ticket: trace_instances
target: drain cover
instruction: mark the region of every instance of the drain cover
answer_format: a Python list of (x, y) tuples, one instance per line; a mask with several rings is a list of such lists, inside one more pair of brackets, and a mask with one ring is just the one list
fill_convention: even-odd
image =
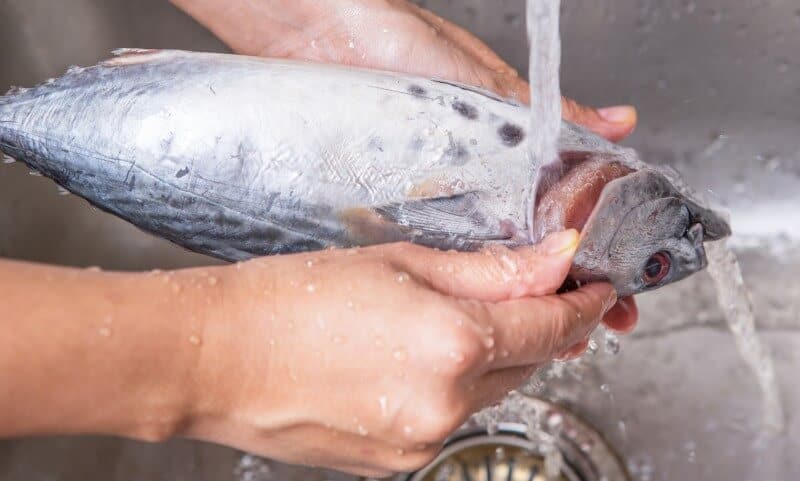
[[(421, 470), (408, 476), (405, 481), (629, 481), (629, 477), (622, 463), (599, 433), (564, 408), (538, 399), (518, 395), (510, 405), (515, 407), (514, 412), (505, 413), (501, 418), (513, 421), (499, 424), (496, 432), (490, 433), (484, 428), (474, 426), (463, 428), (449, 441), (436, 460)], [(526, 404), (526, 413), (536, 412), (539, 418), (547, 421), (532, 426), (519, 422), (519, 407), (521, 402)], [(547, 459), (561, 461), (554, 464)], [(557, 471), (552, 474), (554, 465)], [(552, 472), (548, 478), (548, 469)]]

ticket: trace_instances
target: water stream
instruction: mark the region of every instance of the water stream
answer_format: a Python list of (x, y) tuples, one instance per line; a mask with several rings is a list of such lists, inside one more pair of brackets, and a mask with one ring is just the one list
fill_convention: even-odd
[(745, 362), (755, 375), (762, 391), (763, 415), (763, 427), (767, 432), (778, 433), (784, 430), (784, 413), (778, 390), (772, 358), (767, 348), (760, 340), (757, 334), (753, 307), (749, 292), (744, 282), (738, 261), (734, 253), (726, 245), (724, 240), (706, 244), (706, 251), (709, 263), (708, 270), (715, 284), (718, 300), (730, 330), (734, 337), (738, 351)]

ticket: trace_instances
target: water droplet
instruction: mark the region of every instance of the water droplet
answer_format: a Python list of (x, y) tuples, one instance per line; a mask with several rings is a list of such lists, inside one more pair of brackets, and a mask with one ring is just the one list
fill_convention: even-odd
[(314, 260), (312, 259), (307, 259), (305, 262), (306, 267), (311, 268), (314, 266)]
[(269, 339), (268, 344), (272, 347), (273, 347), (277, 344), (276, 343), (275, 339)]
[(400, 448), (401, 449), (397, 449), (397, 451), (396, 451), (399, 456), (404, 456), (405, 454), (405, 453), (404, 449)]
[(306, 287), (306, 291), (310, 293), (314, 293), (316, 291), (316, 287), (313, 283), (309, 283)]
[(58, 195), (65, 196), (70, 195), (70, 192), (64, 188), (60, 186), (58, 186), (57, 189)]
[(207, 280), (208, 284), (211, 286), (215, 286), (218, 282), (218, 281), (217, 277), (211, 276), (209, 276)]
[(379, 336), (376, 336), (375, 339), (375, 346), (381, 348), (379, 347), (384, 347), (385, 345), (383, 338)]
[(605, 352), (614, 355), (618, 354), (620, 350), (620, 341), (618, 336), (610, 331), (605, 332)]
[(590, 339), (588, 344), (587, 351), (589, 354), (593, 354), (597, 352), (599, 348), (597, 341), (594, 339)]
[(354, 40), (351, 39), (348, 44), (348, 48), (353, 49), (355, 48), (355, 44)]
[(200, 346), (201, 344), (201, 340), (199, 336), (195, 335), (190, 335), (189, 338), (189, 343), (194, 346)]
[(287, 328), (290, 330), (294, 329), (294, 322), (292, 321), (287, 321)]
[(493, 337), (486, 337), (483, 342), (484, 346), (488, 349), (490, 349), (494, 347), (495, 343), (495, 341)]
[(102, 269), (100, 267), (96, 266), (90, 266), (86, 268), (85, 267), (85, 271), (94, 273), (98, 273), (102, 272)]
[(28, 173), (32, 176), (41, 177), (42, 175), (39, 171), (33, 170)]
[(462, 327), (463, 327), (464, 323), (464, 320), (459, 318), (455, 321), (457, 326)]
[(363, 426), (362, 425), (358, 425), (357, 431), (358, 429), (358, 434), (365, 437), (366, 436), (369, 434), (368, 430)]
[(403, 348), (398, 348), (393, 351), (393, 357), (396, 361), (401, 362), (405, 362), (407, 359), (407, 353), (405, 349)]
[(181, 285), (177, 283), (173, 283), (171, 286), (172, 292), (175, 294), (179, 294), (181, 291)]
[(340, 336), (333, 336), (333, 343), (337, 345), (340, 345), (344, 343), (345, 339), (344, 337)]
[(447, 273), (454, 273), (455, 269), (455, 267), (452, 263), (448, 263), (445, 269)]
[(389, 416), (388, 409), (388, 400), (387, 396), (384, 395), (379, 397), (379, 404), (381, 412), (381, 416), (385, 418)]
[(557, 413), (553, 413), (547, 417), (547, 424), (549, 428), (553, 431), (559, 431), (563, 426), (563, 417)]
[(101, 327), (98, 331), (99, 335), (106, 338), (111, 337), (112, 333), (112, 330), (108, 327)]
[(408, 281), (410, 277), (409, 276), (407, 273), (403, 272), (400, 273), (399, 272), (396, 279), (398, 283), (404, 283)]
[(406, 437), (411, 436), (413, 433), (413, 428), (409, 425), (405, 425), (403, 428), (403, 432)]
[(510, 354), (508, 350), (504, 349), (502, 351), (501, 349), (500, 356), (503, 358), (508, 358)]
[(464, 361), (464, 355), (460, 353), (453, 351), (449, 352), (449, 357), (455, 361), (456, 363), (460, 363)]
[(600, 390), (604, 393), (609, 394), (611, 393), (611, 387), (609, 384), (605, 383), (600, 386)]

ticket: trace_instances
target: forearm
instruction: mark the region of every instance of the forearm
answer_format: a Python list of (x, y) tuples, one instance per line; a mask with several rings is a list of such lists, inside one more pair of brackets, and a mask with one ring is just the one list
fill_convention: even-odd
[(33, 435), (90, 433), (119, 435), (145, 439), (162, 439), (170, 436), (182, 421), (194, 396), (192, 389), (205, 323), (203, 308), (214, 295), (213, 290), (191, 281), (197, 275), (190, 270), (172, 273), (125, 274), (62, 268), (0, 260), (0, 378), (0, 437)]

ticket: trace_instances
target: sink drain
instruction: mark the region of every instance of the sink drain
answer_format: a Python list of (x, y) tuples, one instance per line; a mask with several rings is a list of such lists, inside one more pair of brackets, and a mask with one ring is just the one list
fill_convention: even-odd
[[(458, 432), (446, 445), (442, 452), (431, 464), (419, 471), (408, 476), (407, 481), (630, 481), (629, 477), (622, 463), (599, 433), (564, 408), (541, 400), (524, 397), (526, 407), (538, 413), (540, 419), (548, 420), (541, 426), (530, 426), (515, 419), (512, 412), (503, 418), (514, 422), (499, 423), (496, 432), (489, 433), (485, 428), (467, 427)], [(553, 463), (547, 459), (560, 461), (554, 465), (558, 471), (553, 472)], [(520, 398), (515, 399), (519, 406)]]

